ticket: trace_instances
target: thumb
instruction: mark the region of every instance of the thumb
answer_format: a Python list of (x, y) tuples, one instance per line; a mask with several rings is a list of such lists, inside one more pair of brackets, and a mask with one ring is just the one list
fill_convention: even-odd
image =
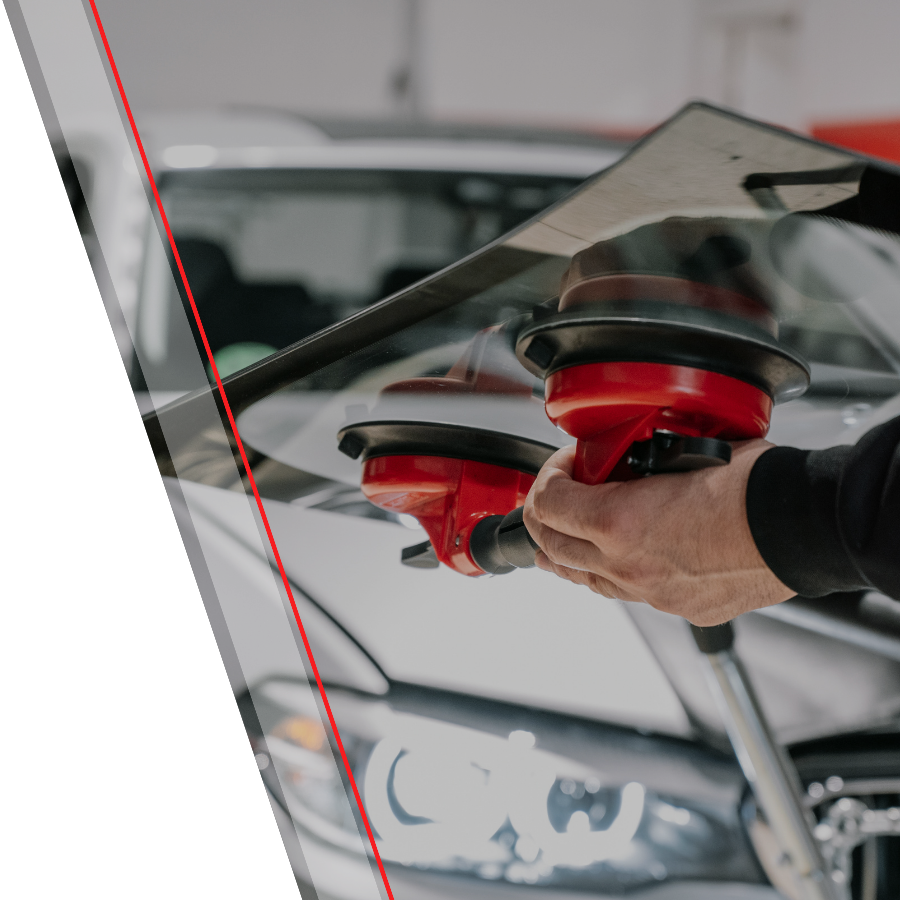
[(573, 477), (574, 466), (576, 454), (576, 445), (572, 444), (564, 447), (554, 453), (544, 464), (541, 470), (541, 475), (552, 470), (556, 470), (561, 472), (569, 478)]

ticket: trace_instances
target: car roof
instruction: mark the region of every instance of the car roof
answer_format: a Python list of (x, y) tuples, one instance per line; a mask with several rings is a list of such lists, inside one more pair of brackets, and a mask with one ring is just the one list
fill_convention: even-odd
[(347, 119), (304, 117), (304, 121), (322, 130), (333, 140), (387, 138), (399, 140), (406, 139), (429, 140), (437, 139), (459, 141), (513, 142), (523, 144), (578, 146), (594, 149), (604, 149), (614, 152), (624, 152), (634, 142), (624, 137), (581, 129), (554, 128), (546, 126), (479, 122), (432, 121), (417, 119)]
[(282, 167), (480, 172), (586, 177), (620, 159), (629, 144), (589, 133), (498, 126), (388, 121), (314, 120), (292, 114), (263, 111), (202, 111), (144, 115), (139, 124), (153, 167), (159, 172), (173, 169)]

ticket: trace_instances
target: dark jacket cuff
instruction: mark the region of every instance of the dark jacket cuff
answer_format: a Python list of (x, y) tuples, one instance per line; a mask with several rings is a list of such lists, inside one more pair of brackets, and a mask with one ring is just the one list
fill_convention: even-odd
[(747, 489), (747, 514), (752, 536), (766, 564), (782, 583), (803, 596), (816, 597), (839, 591), (857, 591), (870, 585), (856, 567), (844, 543), (839, 525), (838, 494), (841, 475), (853, 449), (848, 445), (821, 451), (805, 451), (784, 447), (770, 449), (758, 458), (751, 472)]

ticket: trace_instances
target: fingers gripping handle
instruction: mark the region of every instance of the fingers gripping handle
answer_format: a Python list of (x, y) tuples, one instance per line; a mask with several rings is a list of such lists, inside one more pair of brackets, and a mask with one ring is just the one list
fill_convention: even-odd
[[(646, 475), (662, 472), (688, 471), (704, 467), (728, 464), (732, 450), (727, 442), (706, 438), (693, 438), (657, 431), (650, 440), (631, 444), (631, 450), (624, 455), (635, 475)], [(523, 519), (523, 507), (519, 507), (503, 517), (496, 515), (486, 517), (477, 524), (471, 535), (469, 549), (475, 563), (486, 572), (492, 574), (505, 574), (516, 568), (534, 567), (536, 553), (540, 548), (528, 532)], [(602, 473), (605, 479), (628, 444), (621, 437), (614, 453), (605, 452), (607, 461)], [(629, 442), (634, 433), (632, 428), (622, 432)]]

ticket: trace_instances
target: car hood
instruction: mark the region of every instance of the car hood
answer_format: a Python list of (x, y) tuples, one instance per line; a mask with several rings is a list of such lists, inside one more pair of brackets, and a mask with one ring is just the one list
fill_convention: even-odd
[[(397, 567), (400, 548), (417, 537), (402, 526), (268, 500), (264, 504), (318, 664), (326, 680), (371, 692), (378, 688), (377, 671), (388, 679), (502, 699), (673, 734), (688, 734), (688, 721), (662, 670), (619, 603), (593, 596), (541, 572), (519, 572), (514, 577), (479, 579), (475, 591), (459, 591), (459, 576), (449, 571), (425, 571)], [(284, 614), (273, 605), (254, 602), (251, 585), (271, 575), (269, 561), (254, 551), (253, 523), (245, 519), (244, 532), (234, 527), (247, 503), (241, 494), (186, 482), (181, 488), (189, 497), (195, 527), (202, 527), (205, 552), (217, 548), (219, 567), (226, 566), (231, 576), (219, 580), (234, 592), (233, 607), (245, 611), (240, 626), (245, 638), (252, 628), (260, 633), (253, 652), (244, 656), (245, 681), (255, 683), (277, 675), (306, 676), (291, 653), (280, 653), (266, 636), (264, 617)]]
[[(478, 579), (477, 590), (460, 591), (458, 574), (397, 568), (398, 551), (416, 537), (405, 527), (269, 500), (264, 504), (317, 662), (326, 681), (379, 694), (391, 680), (488, 697), (669, 734), (695, 736), (724, 747), (727, 742), (696, 646), (684, 621), (646, 606), (605, 599), (540, 571), (516, 572), (512, 577)], [(738, 646), (779, 740), (789, 743), (888, 726), (900, 717), (900, 620), (892, 600), (873, 595), (818, 601), (790, 601), (769, 611), (745, 615), (737, 622)], [(222, 564), (230, 571), (227, 603), (243, 613), (244, 644), (256, 649), (241, 660), (246, 681), (234, 684), (235, 689), (276, 676), (308, 677), (295, 654), (273, 642), (268, 616), (284, 621), (283, 609), (251, 602), (252, 584), (272, 575), (270, 561), (252, 550), (254, 534), (241, 535), (233, 526), (246, 497), (195, 483), (182, 485), (190, 497), (194, 527), (202, 528), (205, 553), (217, 546)], [(337, 545), (345, 549), (337, 564), (332, 550)], [(259, 632), (256, 642), (247, 642), (250, 632)]]

